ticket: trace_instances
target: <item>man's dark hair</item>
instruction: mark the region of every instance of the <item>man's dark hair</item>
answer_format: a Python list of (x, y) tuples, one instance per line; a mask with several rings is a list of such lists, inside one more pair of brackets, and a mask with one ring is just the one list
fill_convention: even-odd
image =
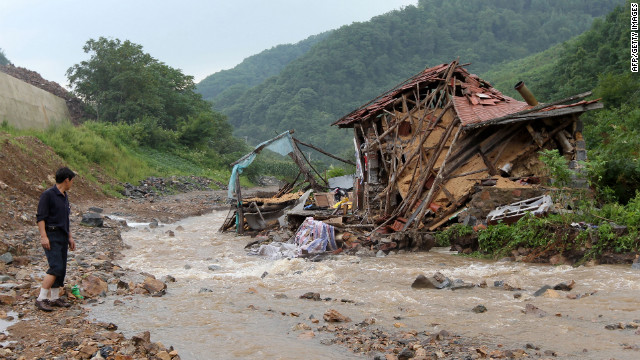
[(67, 167), (63, 167), (59, 169), (58, 169), (55, 175), (55, 179), (57, 184), (59, 184), (63, 182), (67, 179), (71, 180), (75, 177), (75, 173)]

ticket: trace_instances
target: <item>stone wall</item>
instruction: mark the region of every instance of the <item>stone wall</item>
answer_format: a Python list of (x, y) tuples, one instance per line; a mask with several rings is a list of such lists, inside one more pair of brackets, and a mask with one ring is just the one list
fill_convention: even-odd
[(46, 128), (52, 125), (61, 123), (70, 120), (70, 115), (65, 100), (50, 93), (15, 78), (4, 73), (0, 72), (0, 122), (6, 121), (14, 127), (19, 129), (36, 128)]

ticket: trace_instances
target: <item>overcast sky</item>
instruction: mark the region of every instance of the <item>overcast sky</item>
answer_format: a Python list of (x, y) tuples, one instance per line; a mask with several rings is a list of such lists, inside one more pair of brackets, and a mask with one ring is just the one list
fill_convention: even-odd
[(81, 49), (89, 38), (96, 39), (101, 36), (128, 40), (143, 46), (145, 52), (172, 67), (182, 69), (183, 73), (194, 76), (197, 81), (220, 70), (232, 68), (247, 57), (280, 44), (294, 43), (316, 34), (358, 21), (367, 21), (372, 17), (413, 4), (418, 4), (416, 0), (184, 0), (0, 0), (0, 47), (12, 63), (39, 72), (45, 79), (55, 81), (66, 87), (68, 83), (65, 73), (69, 67), (90, 57)]

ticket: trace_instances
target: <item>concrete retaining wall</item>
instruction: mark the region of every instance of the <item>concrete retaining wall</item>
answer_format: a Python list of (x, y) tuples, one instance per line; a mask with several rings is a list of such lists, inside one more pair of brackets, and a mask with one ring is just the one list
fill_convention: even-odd
[(23, 129), (30, 128), (45, 128), (55, 124), (69, 121), (70, 117), (68, 109), (65, 100), (41, 89), (1, 72), (0, 73), (0, 122), (6, 121), (15, 128)]

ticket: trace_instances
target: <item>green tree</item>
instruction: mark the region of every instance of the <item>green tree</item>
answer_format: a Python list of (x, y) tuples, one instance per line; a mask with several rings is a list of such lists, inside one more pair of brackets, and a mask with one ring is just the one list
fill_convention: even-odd
[(84, 47), (85, 53), (91, 54), (90, 59), (75, 65), (67, 70), (67, 76), (77, 95), (93, 107), (99, 121), (103, 122), (131, 124), (136, 125), (138, 141), (145, 146), (171, 148), (175, 142), (187, 146), (202, 148), (207, 147), (215, 149), (220, 154), (229, 152), (229, 147), (224, 143), (233, 143), (232, 150), (237, 152), (239, 143), (232, 138), (231, 129), (225, 116), (213, 111), (210, 104), (202, 99), (201, 95), (195, 92), (195, 86), (192, 76), (184, 75), (181, 70), (170, 67), (144, 52), (142, 46), (131, 42), (101, 37), (97, 40), (90, 39)]
[(0, 65), (8, 65), (10, 62), (7, 58), (3, 50), (0, 47)]
[(181, 70), (172, 68), (157, 60), (143, 51), (143, 47), (127, 40), (123, 42), (118, 39), (109, 39), (102, 37), (97, 40), (90, 39), (83, 48), (86, 53), (91, 54), (90, 59), (68, 69), (67, 76), (77, 95), (93, 106), (99, 121), (132, 123), (144, 116), (156, 117), (161, 127), (176, 130), (181, 121), (206, 109), (208, 105), (194, 92), (195, 86), (192, 76), (182, 74)]

